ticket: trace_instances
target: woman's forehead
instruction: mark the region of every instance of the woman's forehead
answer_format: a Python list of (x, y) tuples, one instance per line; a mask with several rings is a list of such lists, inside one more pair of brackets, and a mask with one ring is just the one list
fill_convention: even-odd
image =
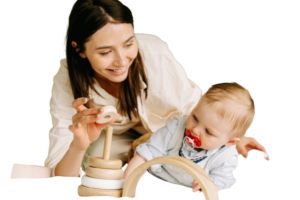
[(109, 23), (97, 31), (93, 34), (88, 42), (89, 43), (90, 43), (96, 48), (103, 46), (112, 46), (120, 44), (122, 44), (127, 41), (130, 37), (134, 36), (134, 32), (133, 28), (131, 24), (121, 23)]

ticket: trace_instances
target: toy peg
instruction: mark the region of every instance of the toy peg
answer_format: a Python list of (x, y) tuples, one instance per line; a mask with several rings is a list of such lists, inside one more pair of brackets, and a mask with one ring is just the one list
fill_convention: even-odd
[(106, 129), (105, 142), (104, 146), (103, 159), (105, 160), (109, 160), (110, 156), (111, 143), (112, 141), (113, 128), (112, 126), (108, 126)]

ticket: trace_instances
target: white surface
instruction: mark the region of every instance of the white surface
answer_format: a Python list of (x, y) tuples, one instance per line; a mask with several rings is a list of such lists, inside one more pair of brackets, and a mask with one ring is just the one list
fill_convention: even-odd
[(52, 170), (49, 168), (41, 165), (35, 164), (30, 164), (14, 162), (15, 163), (12, 163), (11, 171), (10, 173), (9, 180), (40, 180), (51, 179), (51, 174)]
[(104, 110), (102, 114), (101, 113), (101, 117), (97, 122), (97, 123), (102, 124), (106, 123), (110, 121), (116, 116), (117, 112), (116, 108), (113, 106), (108, 105), (103, 107)]
[(83, 175), (81, 179), (81, 184), (87, 187), (93, 188), (104, 189), (122, 189), (124, 185), (124, 179), (116, 180), (112, 180), (102, 179), (92, 178), (85, 175)]

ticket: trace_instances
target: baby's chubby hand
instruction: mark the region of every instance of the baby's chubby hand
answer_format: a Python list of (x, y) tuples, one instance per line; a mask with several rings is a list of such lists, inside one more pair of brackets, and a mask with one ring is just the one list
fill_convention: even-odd
[[(197, 193), (198, 191), (198, 194), (202, 194), (202, 190), (199, 185), (197, 181), (194, 179), (193, 184), (193, 188), (191, 190), (192, 193)], [(216, 186), (217, 191), (219, 192), (223, 191), (222, 190), (220, 187)]]
[(193, 192), (200, 191), (201, 193), (202, 190), (199, 185), (197, 181), (195, 180), (193, 180)]

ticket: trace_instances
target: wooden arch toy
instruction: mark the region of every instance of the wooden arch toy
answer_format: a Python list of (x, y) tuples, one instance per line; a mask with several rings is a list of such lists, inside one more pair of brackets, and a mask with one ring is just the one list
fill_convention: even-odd
[(184, 170), (190, 174), (198, 183), (201, 188), (203, 193), (204, 193), (206, 200), (219, 200), (217, 190), (214, 184), (206, 172), (201, 167), (194, 163), (194, 162), (182, 157), (176, 156), (162, 156), (164, 157), (159, 157), (149, 161), (141, 165), (132, 172), (126, 181), (124, 186), (123, 189), (122, 197), (135, 197), (135, 193), (137, 184), (139, 180), (150, 166), (157, 164), (167, 164), (175, 166), (180, 168)]

